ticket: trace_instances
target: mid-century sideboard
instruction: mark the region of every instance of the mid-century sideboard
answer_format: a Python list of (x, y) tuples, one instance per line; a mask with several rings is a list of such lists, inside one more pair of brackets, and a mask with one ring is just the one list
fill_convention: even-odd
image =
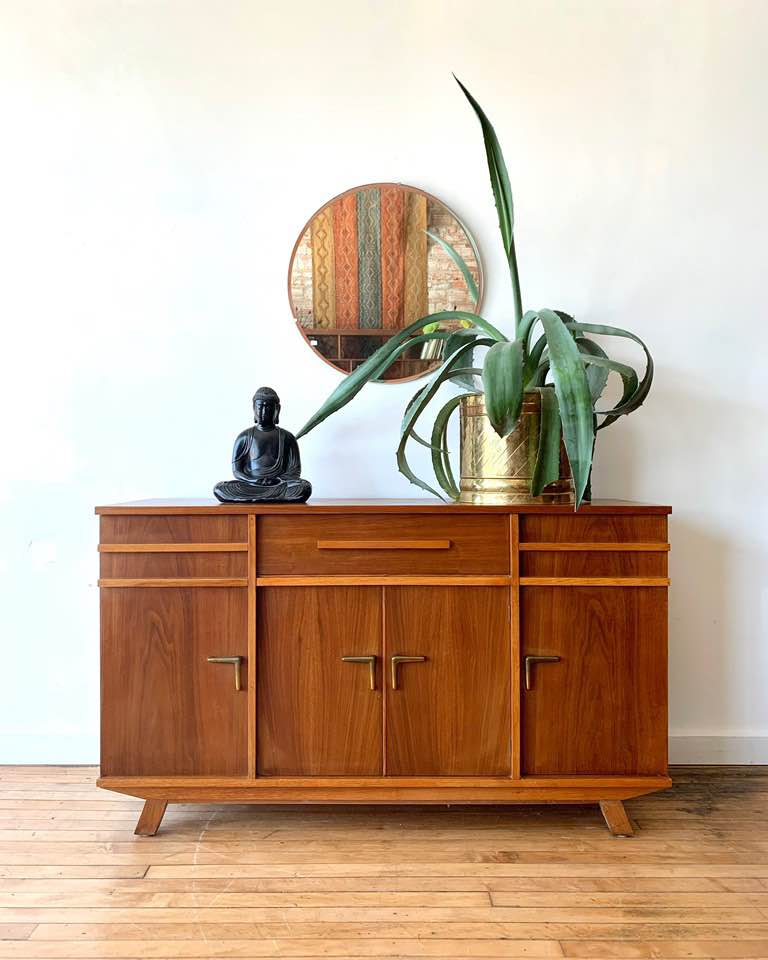
[(100, 507), (102, 725), (100, 787), (145, 799), (136, 833), (155, 834), (169, 802), (306, 803), (598, 803), (613, 834), (633, 833), (622, 800), (667, 787), (667, 506), (604, 501), (581, 507), (534, 505), (487, 507), (420, 501), (314, 501), (305, 505), (240, 505), (201, 501), (160, 500)]

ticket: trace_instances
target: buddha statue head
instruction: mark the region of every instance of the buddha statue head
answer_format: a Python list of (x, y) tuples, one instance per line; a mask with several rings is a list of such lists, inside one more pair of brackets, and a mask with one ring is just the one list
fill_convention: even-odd
[(260, 387), (253, 396), (253, 403), (254, 421), (258, 428), (265, 430), (271, 430), (279, 423), (280, 403), (279, 397), (275, 390), (269, 387)]

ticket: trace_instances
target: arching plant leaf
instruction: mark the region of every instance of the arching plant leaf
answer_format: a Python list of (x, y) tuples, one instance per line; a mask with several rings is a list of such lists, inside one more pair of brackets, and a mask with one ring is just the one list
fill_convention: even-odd
[(561, 424), (555, 390), (550, 386), (536, 389), (541, 398), (541, 408), (538, 450), (531, 481), (531, 495), (540, 496), (545, 486), (559, 479), (560, 469)]
[(594, 437), (594, 417), (589, 386), (581, 355), (569, 330), (557, 314), (550, 310), (541, 310), (539, 313), (547, 340), (550, 365), (561, 418), (564, 440), (574, 480), (576, 510), (581, 504), (588, 480), (591, 466)]
[(512, 283), (515, 314), (515, 335), (522, 316), (522, 302), (514, 239), (514, 210), (511, 186), (504, 157), (500, 143), (493, 127), (483, 110), (465, 86), (454, 76), (456, 81), (475, 112), (480, 122), (482, 131), (492, 189), (499, 218), (499, 225)]
[(486, 412), (493, 428), (500, 437), (506, 437), (511, 433), (519, 419), (522, 404), (523, 390), (523, 348), (520, 340), (494, 344), (488, 351), (484, 359), (482, 379), (485, 395)]

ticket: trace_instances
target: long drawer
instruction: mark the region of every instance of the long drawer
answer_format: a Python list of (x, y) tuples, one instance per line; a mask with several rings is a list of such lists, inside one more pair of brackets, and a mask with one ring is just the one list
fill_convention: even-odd
[(273, 515), (259, 517), (257, 528), (257, 569), (260, 576), (333, 575), (507, 575), (510, 568), (510, 556), (508, 518), (500, 515), (438, 517), (411, 515), (326, 516), (310, 517)]

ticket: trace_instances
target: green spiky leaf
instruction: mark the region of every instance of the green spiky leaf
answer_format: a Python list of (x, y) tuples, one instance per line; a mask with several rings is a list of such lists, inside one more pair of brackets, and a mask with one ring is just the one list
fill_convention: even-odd
[[(476, 330), (461, 329), (452, 332), (444, 346), (444, 357), (448, 357), (460, 347), (473, 342), (477, 339), (479, 335)], [(451, 378), (453, 382), (464, 388), (471, 390), (477, 390), (478, 386), (473, 377), (459, 375)], [(466, 357), (469, 366), (473, 366), (473, 353), (469, 353)]]
[(482, 375), (487, 415), (495, 431), (503, 438), (511, 433), (519, 419), (522, 404), (523, 390), (523, 350), (521, 340), (494, 344), (488, 351), (484, 360)]
[[(591, 363), (587, 363), (586, 368), (587, 377), (590, 387), (591, 396), (594, 404), (602, 394), (609, 378), (610, 371), (606, 367)], [(576, 341), (579, 351), (584, 354), (603, 358), (607, 358), (607, 355), (600, 345), (586, 338), (579, 337)]]
[(596, 411), (598, 415), (605, 415), (606, 419), (601, 423), (598, 429), (602, 429), (614, 422), (621, 416), (632, 412), (641, 406), (648, 395), (653, 381), (654, 371), (653, 359), (645, 343), (638, 337), (630, 332), (623, 329), (605, 325), (576, 323), (567, 323), (568, 328), (576, 333), (589, 333), (629, 339), (639, 345), (643, 349), (646, 360), (646, 370), (633, 395), (621, 401), (617, 407), (607, 411)]
[(343, 380), (297, 434), (297, 438), (302, 437), (324, 420), (350, 402), (368, 382), (379, 379), (401, 354), (415, 344), (437, 339), (448, 339), (450, 332), (440, 331), (417, 335), (427, 324), (449, 320), (465, 320), (485, 331), (494, 340), (502, 341), (507, 339), (498, 329), (478, 315), (467, 311), (440, 311), (415, 321), (394, 335), (370, 357)]
[(551, 387), (536, 388), (541, 398), (541, 411), (538, 450), (531, 481), (531, 493), (535, 496), (540, 496), (545, 486), (559, 479), (560, 469), (561, 424), (555, 390)]
[(408, 405), (401, 426), (401, 435), (396, 454), (398, 469), (410, 482), (442, 499), (442, 494), (424, 481), (413, 471), (408, 462), (406, 452), (407, 440), (412, 437), (419, 419), (423, 412), (442, 384), (450, 380), (455, 374), (480, 374), (481, 370), (462, 366), (467, 355), (474, 349), (475, 345), (490, 346), (496, 341), (489, 339), (482, 339), (476, 343), (471, 343), (459, 348), (441, 367), (432, 374), (427, 384), (416, 393)]
[(450, 461), (450, 456), (447, 446), (447, 432), (451, 417), (464, 397), (476, 395), (472, 393), (463, 393), (448, 400), (436, 415), (432, 432), (432, 460), (433, 470), (440, 486), (451, 499), (458, 499), (460, 491), (454, 477)]
[(483, 110), (467, 88), (454, 76), (456, 81), (472, 107), (481, 125), (492, 189), (499, 218), (499, 226), (509, 267), (513, 290), (516, 331), (522, 317), (522, 303), (514, 240), (514, 209), (512, 191), (504, 156), (500, 143), (493, 127)]
[(539, 313), (547, 340), (550, 367), (558, 402), (565, 444), (574, 480), (576, 508), (581, 504), (587, 484), (591, 467), (594, 438), (594, 418), (589, 385), (581, 355), (569, 330), (558, 315), (550, 310), (541, 310)]

